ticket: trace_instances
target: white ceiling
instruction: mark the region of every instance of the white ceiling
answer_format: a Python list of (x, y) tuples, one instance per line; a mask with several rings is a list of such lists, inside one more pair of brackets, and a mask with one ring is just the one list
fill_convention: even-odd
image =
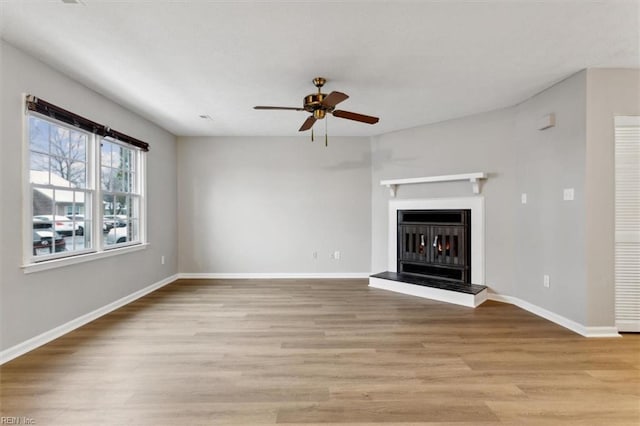
[[(338, 108), (381, 117), (380, 122), (374, 126), (329, 117), (329, 135), (369, 136), (513, 105), (582, 69), (592, 67), (639, 67), (639, 1), (356, 1), (217, 1), (81, 0), (82, 4), (66, 4), (61, 1), (0, 0), (3, 39), (177, 135), (295, 135), (307, 113), (291, 111), (254, 111), (253, 105), (301, 106), (303, 96), (313, 92), (312, 77), (328, 77), (324, 92), (339, 90), (351, 96)], [(200, 114), (210, 115), (214, 120), (199, 119)]]

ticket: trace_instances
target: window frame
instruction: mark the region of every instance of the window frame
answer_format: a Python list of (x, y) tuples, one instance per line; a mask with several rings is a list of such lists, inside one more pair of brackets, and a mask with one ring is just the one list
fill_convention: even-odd
[[(51, 269), (145, 249), (149, 245), (147, 239), (146, 179), (146, 151), (134, 145), (96, 134), (27, 108), (26, 102), (22, 102), (22, 163), (23, 167), (22, 180), (22, 230), (23, 272), (28, 273)], [(75, 189), (90, 194), (91, 201), (90, 205), (85, 204), (85, 211), (91, 211), (91, 248), (68, 252), (61, 252), (38, 256), (33, 254), (33, 190), (34, 186), (31, 182), (31, 156), (29, 119), (32, 116), (58, 126), (87, 134), (86, 187)], [(102, 189), (100, 171), (101, 150), (100, 145), (103, 139), (113, 143), (120, 144), (136, 152), (136, 182), (139, 200), (139, 236), (138, 240), (106, 246), (106, 236), (103, 232)], [(23, 101), (28, 96), (24, 94)], [(37, 187), (44, 187), (40, 183)]]
[[(143, 176), (146, 172), (144, 151), (140, 149), (120, 142), (111, 138), (96, 136), (97, 140), (95, 147), (97, 152), (96, 159), (96, 188), (99, 199), (96, 202), (96, 206), (100, 209), (99, 213), (100, 219), (100, 247), (101, 251), (106, 251), (141, 244), (146, 241), (146, 209), (144, 193), (144, 187), (146, 180)], [(130, 241), (108, 245), (106, 243), (106, 237), (102, 231), (102, 226), (104, 215), (101, 204), (105, 192), (112, 194), (118, 194), (123, 195), (132, 194), (139, 198), (138, 239), (134, 241)], [(135, 186), (139, 192), (132, 192), (124, 193), (116, 191), (104, 191), (102, 188), (101, 171), (102, 165), (102, 154), (101, 145), (103, 141), (122, 146), (135, 152)]]
[[(70, 256), (87, 254), (96, 252), (96, 242), (94, 224), (95, 219), (91, 218), (92, 223), (91, 232), (91, 247), (80, 250), (65, 252), (55, 252), (50, 254), (38, 256), (33, 254), (33, 244), (32, 240), (33, 220), (34, 215), (33, 208), (33, 192), (35, 188), (49, 189), (54, 190), (75, 190), (88, 194), (92, 204), (89, 208), (93, 212), (94, 199), (96, 195), (94, 175), (91, 170), (95, 155), (93, 151), (93, 141), (94, 135), (84, 130), (76, 128), (66, 123), (57, 121), (34, 111), (28, 111), (26, 115), (25, 139), (26, 145), (26, 160), (25, 164), (27, 191), (22, 195), (28, 202), (27, 210), (22, 210), (25, 217), (25, 224), (29, 229), (25, 231), (24, 250), (24, 256), (25, 262), (29, 264), (45, 262), (45, 261), (65, 258)], [(50, 184), (36, 184), (32, 183), (30, 174), (31, 168), (31, 156), (30, 141), (31, 139), (29, 119), (32, 116), (59, 127), (84, 134), (87, 138), (86, 157), (86, 183), (84, 188), (66, 188)]]

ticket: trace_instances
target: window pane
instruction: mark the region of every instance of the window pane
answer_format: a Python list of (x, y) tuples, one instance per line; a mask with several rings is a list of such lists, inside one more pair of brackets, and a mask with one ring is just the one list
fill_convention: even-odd
[(126, 219), (127, 209), (128, 202), (127, 201), (128, 197), (123, 195), (116, 195), (115, 198), (115, 210), (114, 214), (118, 215), (119, 216), (125, 216), (120, 219)]
[(47, 185), (50, 183), (49, 178), (49, 158), (47, 155), (31, 152), (30, 155), (30, 182), (40, 184)]
[(111, 172), (112, 174), (112, 169), (107, 167), (101, 167), (101, 187), (103, 191), (111, 191), (113, 190), (112, 179)]
[(121, 192), (123, 192), (123, 184), (122, 182), (123, 178), (122, 174), (119, 170), (115, 169), (111, 169), (112, 171), (111, 177), (112, 191)]
[(130, 161), (129, 163), (129, 167), (130, 171), (136, 171), (136, 167), (137, 157), (138, 154), (137, 151), (132, 150), (130, 151), (131, 155)]
[(105, 246), (109, 246), (123, 243), (128, 242), (128, 231), (129, 227), (125, 225), (126, 226), (116, 226), (110, 229), (107, 234), (105, 238)]
[(70, 165), (67, 158), (50, 156), (50, 169), (51, 173), (50, 178), (50, 184), (57, 186), (67, 187), (71, 186), (70, 175)]
[(128, 241), (135, 241), (139, 240), (139, 221), (137, 220), (130, 220), (128, 224), (128, 231), (127, 233)]
[[(41, 188), (35, 187), (32, 192), (32, 206), (33, 216), (36, 217), (44, 215), (52, 215), (53, 213), (54, 202), (53, 201), (53, 189), (47, 189)], [(46, 220), (46, 218), (39, 218), (42, 220)]]
[(54, 228), (61, 233), (70, 235), (74, 233), (73, 223), (65, 216), (65, 212), (68, 206), (73, 207), (74, 201), (74, 192), (70, 190), (66, 190), (54, 189), (54, 209), (55, 219)]
[(70, 132), (67, 128), (53, 125), (50, 125), (50, 151), (51, 155), (55, 155), (60, 157), (64, 157), (68, 158), (70, 153), (69, 142)]
[(104, 166), (111, 167), (111, 150), (112, 144), (108, 142), (103, 140), (101, 143), (101, 165)]
[(130, 184), (131, 192), (135, 193), (139, 193), (138, 192), (137, 177), (135, 173), (130, 173)]
[(87, 135), (82, 133), (72, 131), (70, 135), (69, 142), (69, 158), (73, 161), (87, 162)]
[(103, 194), (103, 215), (111, 215), (115, 214), (114, 212), (114, 208), (115, 204), (114, 197), (112, 194)]
[(120, 189), (124, 192), (130, 192), (132, 191), (131, 182), (131, 177), (130, 173), (126, 172), (125, 171), (122, 175), (122, 189)]
[(39, 223), (34, 221), (32, 247), (33, 251), (32, 254), (37, 257), (38, 256), (48, 255), (66, 251), (66, 242), (64, 237), (58, 234), (50, 227), (41, 227)]
[(126, 199), (126, 207), (124, 212), (123, 213), (126, 217), (128, 222), (132, 217), (133, 211), (131, 204), (132, 201), (130, 196), (127, 196)]
[(29, 136), (30, 150), (45, 153), (49, 153), (49, 123), (34, 116), (29, 116)]
[(132, 195), (130, 197), (130, 213), (129, 217), (132, 219), (140, 219), (140, 199), (138, 196)]
[(129, 149), (123, 148), (122, 151), (122, 162), (123, 168), (130, 172), (132, 165), (133, 152)]
[(86, 188), (86, 163), (82, 162), (72, 162), (70, 165), (70, 170), (69, 174), (72, 185), (77, 188)]

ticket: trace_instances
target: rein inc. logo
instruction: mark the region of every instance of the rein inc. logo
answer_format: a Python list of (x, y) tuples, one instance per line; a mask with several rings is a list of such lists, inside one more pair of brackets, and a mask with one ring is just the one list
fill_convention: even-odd
[(36, 423), (35, 419), (29, 417), (23, 416), (2, 416), (0, 419), (0, 425), (35, 425)]

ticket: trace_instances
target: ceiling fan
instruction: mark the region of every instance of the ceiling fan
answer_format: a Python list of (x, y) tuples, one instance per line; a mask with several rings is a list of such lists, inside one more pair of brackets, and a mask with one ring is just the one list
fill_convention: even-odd
[[(326, 82), (326, 78), (318, 77), (313, 79), (313, 83), (318, 89), (317, 93), (310, 94), (304, 97), (303, 103), (303, 107), (254, 106), (255, 110), (285, 110), (306, 111), (312, 113), (304, 122), (298, 131), (305, 131), (311, 129), (312, 131), (311, 138), (313, 142), (313, 126), (317, 120), (324, 119), (327, 114), (331, 114), (335, 117), (371, 124), (377, 123), (380, 118), (347, 111), (335, 109), (336, 105), (346, 100), (349, 96), (341, 92), (333, 91), (327, 95), (320, 91)], [(327, 141), (327, 137), (325, 133), (325, 145)]]

